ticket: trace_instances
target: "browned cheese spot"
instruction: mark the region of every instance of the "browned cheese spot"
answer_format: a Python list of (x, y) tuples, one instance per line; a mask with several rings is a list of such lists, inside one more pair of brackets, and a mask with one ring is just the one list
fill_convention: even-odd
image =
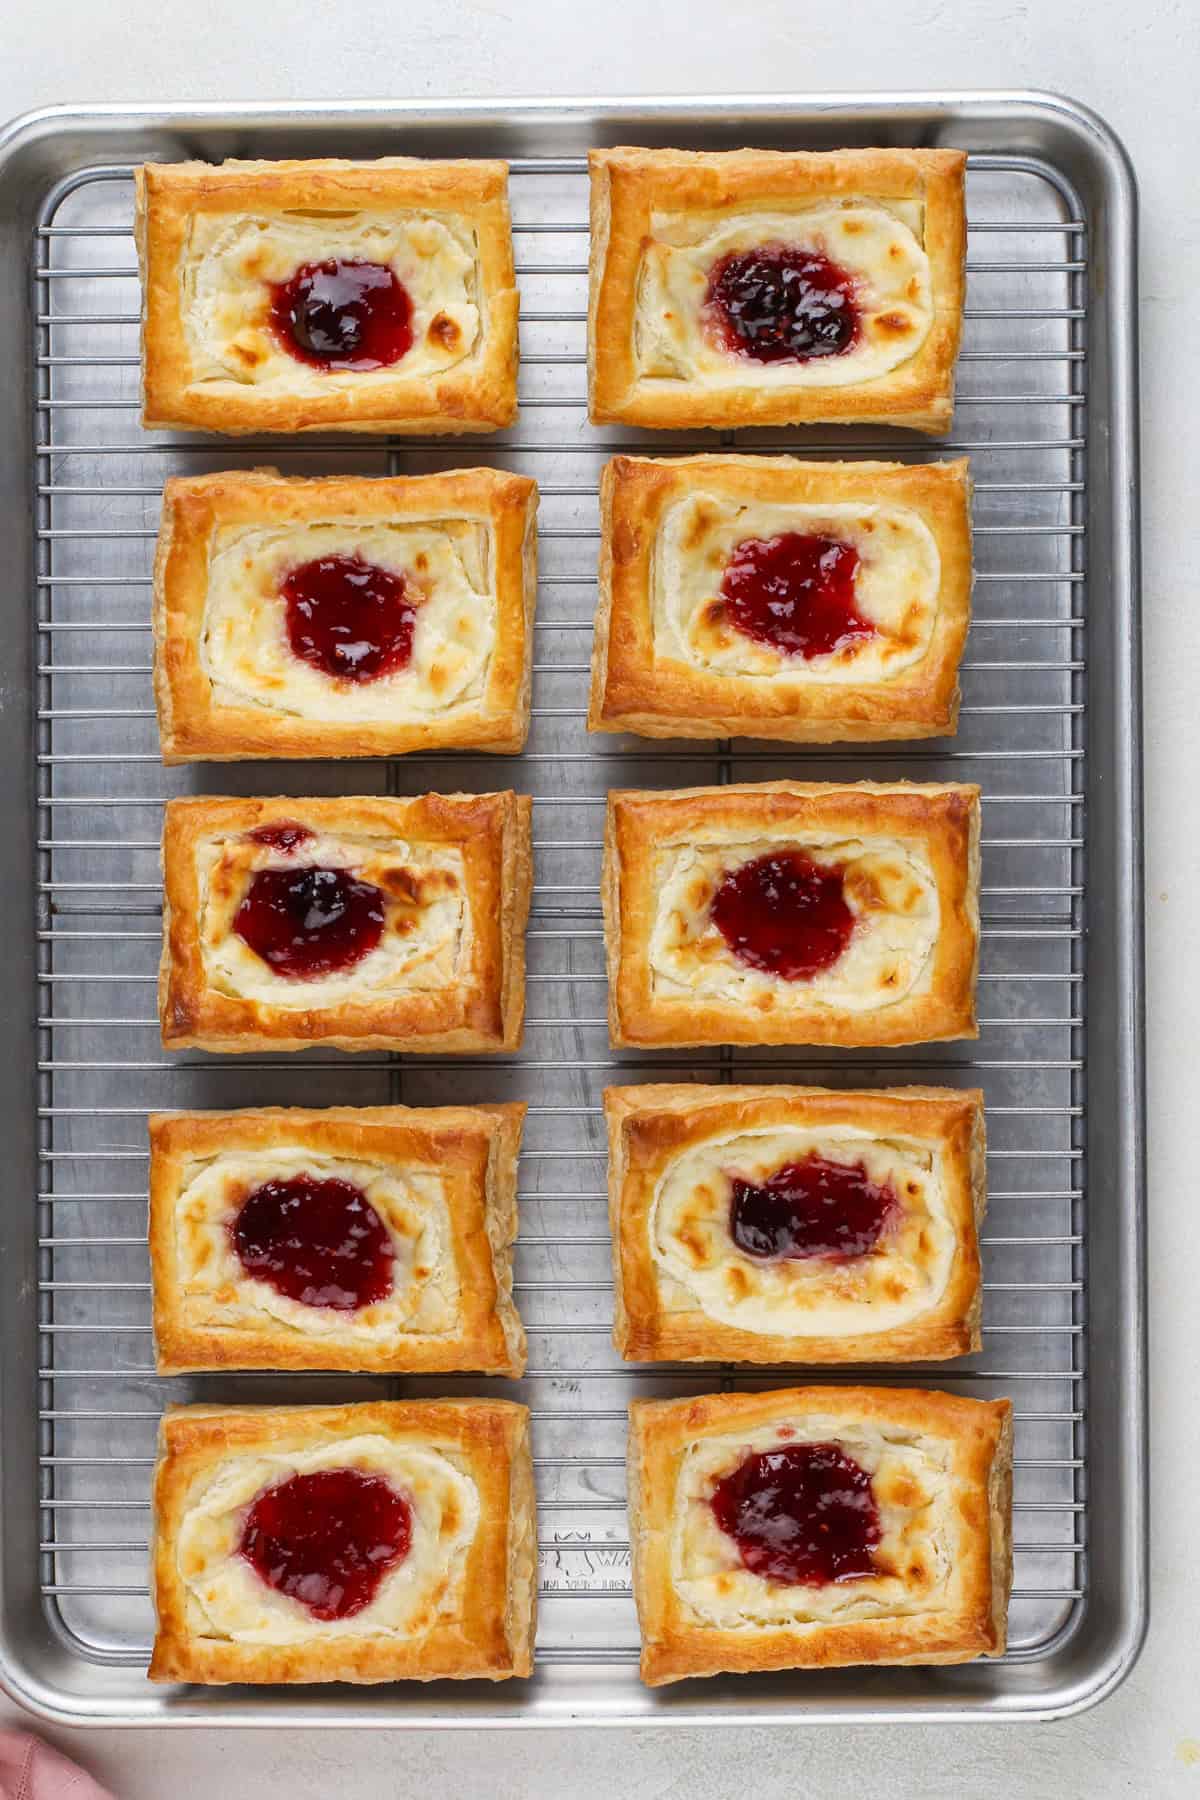
[(887, 1485), (886, 1500), (896, 1507), (908, 1508), (916, 1505), (920, 1498), (920, 1490), (910, 1474), (905, 1471), (897, 1471)]
[(267, 351), (253, 339), (242, 341), (236, 339), (231, 342), (229, 347), (232, 354), (242, 366), (248, 369), (255, 368), (267, 360)]
[(426, 906), (457, 891), (457, 879), (452, 871), (435, 869), (422, 872), (402, 866), (391, 866), (373, 875), (372, 880), (400, 904), (418, 908)]
[(216, 864), (211, 873), (209, 894), (210, 902), (218, 908), (235, 897), (235, 890), (242, 886), (242, 877), (240, 871), (236, 871), (229, 860), (222, 858)]
[(731, 1302), (737, 1302), (747, 1297), (751, 1290), (751, 1285), (744, 1270), (735, 1265), (727, 1270), (725, 1283), (728, 1296)]
[(714, 508), (701, 502), (693, 508), (692, 517), (682, 546), (684, 550), (700, 549), (708, 533), (717, 521), (717, 514)]
[(858, 862), (847, 867), (844, 876), (844, 893), (855, 911), (865, 914), (880, 910), (884, 903), (882, 885), (887, 879), (887, 872), (882, 870), (877, 873), (870, 872)]
[(897, 312), (890, 312), (878, 315), (875, 322), (877, 332), (884, 336), (901, 337), (911, 334), (913, 327), (907, 315)]
[(706, 1241), (702, 1233), (690, 1222), (682, 1222), (678, 1228), (677, 1235), (679, 1243), (688, 1254), (693, 1265), (698, 1268), (703, 1268), (711, 1260)]
[(455, 320), (443, 312), (439, 312), (430, 323), (427, 336), (430, 343), (448, 352), (452, 351), (458, 347), (462, 335), (460, 326)]

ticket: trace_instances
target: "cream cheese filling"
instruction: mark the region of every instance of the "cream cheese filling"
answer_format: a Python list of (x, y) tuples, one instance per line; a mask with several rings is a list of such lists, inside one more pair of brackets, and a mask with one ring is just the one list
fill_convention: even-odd
[[(399, 1334), (444, 1335), (456, 1328), (460, 1296), (443, 1181), (437, 1170), (321, 1154), (299, 1146), (293, 1150), (235, 1151), (192, 1163), (185, 1172), (175, 1207), (175, 1252), (183, 1308), (188, 1324), (210, 1330), (285, 1329), (313, 1338), (335, 1338), (371, 1346), (394, 1341)], [(267, 1181), (285, 1181), (300, 1176), (344, 1182), (359, 1188), (382, 1222), (393, 1251), (391, 1292), (383, 1299), (352, 1311), (305, 1305), (246, 1272), (234, 1249), (229, 1232), (244, 1200)]]
[[(882, 1139), (854, 1126), (770, 1126), (721, 1136), (689, 1147), (668, 1165), (657, 1184), (647, 1224), (652, 1255), (663, 1276), (661, 1299), (666, 1312), (699, 1309), (721, 1323), (759, 1334), (836, 1338), (897, 1329), (930, 1311), (945, 1292), (957, 1243), (948, 1215), (939, 1155), (930, 1145), (907, 1139)], [(873, 1250), (845, 1262), (823, 1257), (770, 1260), (747, 1256), (731, 1238), (730, 1215), (734, 1178), (762, 1185), (783, 1166), (811, 1155), (848, 1166), (863, 1165), (868, 1181), (893, 1192), (897, 1208)]]
[[(466, 1556), (479, 1524), (480, 1502), (476, 1483), (439, 1450), (414, 1443), (398, 1443), (381, 1435), (367, 1434), (307, 1449), (269, 1450), (230, 1456), (202, 1489), (194, 1494), (181, 1519), (176, 1554), (187, 1592), (188, 1630), (197, 1637), (249, 1644), (287, 1646), (318, 1639), (424, 1635), (442, 1619), (459, 1614)], [(317, 1620), (302, 1603), (270, 1587), (237, 1551), (249, 1508), (263, 1490), (299, 1474), (346, 1468), (388, 1480), (411, 1508), (411, 1544), (407, 1555), (384, 1576), (372, 1600), (361, 1610), (343, 1619)]]
[[(463, 856), (457, 847), (349, 834), (318, 833), (292, 855), (239, 838), (202, 840), (196, 848), (201, 955), (208, 984), (216, 991), (238, 999), (261, 1001), (278, 1008), (328, 1008), (343, 1002), (383, 1003), (393, 996), (442, 991), (465, 981), (473, 939)], [(345, 870), (355, 878), (379, 886), (385, 897), (385, 925), (378, 945), (350, 967), (312, 979), (294, 979), (277, 974), (233, 929), (233, 920), (254, 872), (268, 867), (301, 870), (310, 865)], [(394, 896), (397, 885), (418, 891), (416, 902), (398, 903)]]
[[(929, 334), (934, 316), (931, 274), (922, 241), (924, 211), (917, 202), (881, 202), (862, 197), (789, 209), (779, 206), (729, 217), (655, 215), (640, 267), (635, 319), (635, 354), (640, 376), (712, 387), (832, 388), (876, 380), (911, 359)], [(819, 252), (856, 279), (860, 329), (856, 341), (843, 353), (794, 362), (762, 363), (723, 348), (705, 327), (702, 315), (711, 271), (724, 257), (777, 243)]]
[[(206, 600), (200, 635), (200, 660), (218, 706), (254, 706), (314, 721), (387, 724), (441, 720), (478, 703), (484, 691), (496, 638), (496, 602), (492, 582), (490, 529), (479, 520), (442, 519), (416, 522), (333, 520), (283, 526), (227, 526), (217, 529), (211, 545)], [(416, 610), (410, 660), (405, 668), (364, 682), (331, 676), (294, 654), (287, 635), (287, 607), (280, 588), (289, 572), (302, 564), (335, 556), (355, 556), (404, 578)]]
[[(671, 1520), (670, 1562), (675, 1591), (699, 1621), (719, 1629), (845, 1623), (936, 1612), (949, 1605), (958, 1533), (953, 1502), (951, 1445), (894, 1427), (849, 1423), (834, 1416), (807, 1415), (792, 1422), (776, 1423), (734, 1435), (704, 1437), (686, 1451), (679, 1468)], [(715, 1485), (750, 1455), (792, 1444), (833, 1442), (870, 1475), (882, 1536), (873, 1556), (880, 1574), (817, 1586), (776, 1582), (745, 1569), (735, 1541), (718, 1526), (710, 1504)]]
[[(390, 382), (400, 377), (436, 376), (469, 358), (478, 348), (482, 329), (478, 251), (474, 231), (451, 216), (419, 213), (330, 213), (293, 211), (267, 215), (198, 212), (192, 219), (180, 263), (180, 310), (191, 359), (191, 382), (227, 382), (295, 395)], [(267, 324), (272, 286), (289, 280), (300, 267), (333, 259), (372, 262), (390, 268), (405, 288), (412, 305), (412, 347), (395, 363), (370, 372), (307, 365), (282, 347)]]
[[(924, 519), (910, 509), (881, 503), (747, 504), (700, 492), (690, 494), (666, 510), (654, 546), (651, 580), (652, 625), (655, 656), (684, 663), (706, 674), (730, 677), (756, 677), (801, 688), (815, 682), (854, 685), (886, 681), (926, 656), (936, 620), (941, 574), (938, 546)], [(746, 540), (771, 540), (789, 532), (821, 537), (847, 544), (859, 557), (854, 584), (854, 607), (875, 629), (874, 635), (856, 638), (831, 652), (809, 658), (780, 651), (741, 632), (727, 617), (719, 595), (725, 570), (737, 546)]]
[[(657, 999), (742, 1003), (766, 1010), (834, 1008), (852, 1012), (880, 1010), (929, 987), (941, 913), (932, 867), (914, 844), (884, 838), (844, 839), (819, 832), (798, 837), (783, 831), (750, 840), (725, 843), (667, 844), (657, 855), (653, 879), (655, 911), (648, 949), (652, 989)], [(788, 849), (798, 849), (819, 864), (843, 869), (844, 896), (856, 922), (845, 950), (834, 964), (809, 979), (795, 981), (744, 964), (735, 957), (711, 919), (711, 902), (725, 876), (748, 862)]]

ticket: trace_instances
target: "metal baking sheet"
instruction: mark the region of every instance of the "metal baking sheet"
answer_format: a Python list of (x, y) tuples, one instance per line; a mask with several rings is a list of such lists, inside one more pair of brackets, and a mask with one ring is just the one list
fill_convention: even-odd
[[(1, 617), (5, 1050), (0, 1069), (6, 1184), (0, 1216), (0, 1678), (14, 1698), (58, 1723), (522, 1724), (1050, 1716), (1088, 1705), (1116, 1684), (1137, 1655), (1146, 1608), (1140, 885), (1133, 182), (1118, 142), (1075, 104), (1045, 96), (980, 94), (442, 106), (54, 110), (16, 122), (0, 140), (0, 325), (10, 386), (1, 463), (11, 583)], [(1012, 1396), (1016, 1410), (1016, 1583), (1007, 1656), (961, 1668), (819, 1672), (691, 1683), (652, 1694), (639, 1686), (624, 1503), (625, 1404), (630, 1396), (773, 1384), (761, 1371), (623, 1368), (612, 1351), (600, 1088), (612, 1079), (796, 1076), (831, 1084), (933, 1078), (986, 1088), (991, 1152), (983, 1353), (915, 1376), (960, 1392)], [(940, 445), (878, 430), (751, 432), (720, 440), (749, 451), (973, 458), (979, 575), (960, 733), (951, 743), (812, 751), (587, 738), (583, 722), (597, 543), (596, 476), (614, 447), (676, 451), (715, 439), (591, 429), (584, 406), (586, 147), (619, 141), (704, 147), (954, 143), (970, 150), (968, 317), (954, 432)], [(143, 1675), (153, 1620), (145, 1586), (149, 1480), (157, 1414), (167, 1398), (277, 1401), (480, 1389), (481, 1377), (398, 1382), (340, 1377), (231, 1376), (159, 1381), (152, 1372), (146, 1249), (146, 1111), (162, 1107), (528, 1099), (516, 1285), (532, 1349), (527, 1379), (490, 1385), (534, 1408), (543, 1589), (535, 1680), (525, 1684), (284, 1691), (150, 1688)], [(542, 487), (534, 732), (519, 760), (446, 755), (379, 763), (161, 767), (150, 699), (149, 571), (164, 476), (267, 461), (289, 471), (406, 472), (489, 461), (535, 474)], [(145, 158), (394, 153), (509, 157), (522, 298), (522, 419), (511, 432), (480, 442), (257, 443), (140, 431), (130, 167)], [(616, 1056), (607, 1047), (597, 876), (603, 795), (613, 784), (682, 785), (787, 774), (979, 779), (984, 789), (982, 1033), (978, 1043), (852, 1053), (732, 1051)], [(401, 792), (507, 785), (534, 793), (537, 872), (525, 1051), (489, 1062), (332, 1055), (231, 1059), (162, 1053), (153, 1019), (160, 899), (156, 849), (163, 796), (186, 792)]]

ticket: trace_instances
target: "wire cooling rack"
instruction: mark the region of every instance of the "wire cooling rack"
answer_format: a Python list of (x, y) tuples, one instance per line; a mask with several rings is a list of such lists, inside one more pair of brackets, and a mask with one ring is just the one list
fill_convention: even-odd
[[(153, 1625), (145, 1578), (155, 1421), (166, 1399), (324, 1400), (390, 1392), (507, 1392), (532, 1406), (540, 1510), (540, 1664), (629, 1665), (637, 1654), (624, 1497), (625, 1406), (629, 1396), (777, 1385), (783, 1372), (623, 1367), (609, 1345), (611, 1297), (600, 1090), (612, 1080), (796, 1078), (838, 1085), (926, 1080), (984, 1086), (988, 1100), (990, 1205), (984, 1238), (984, 1350), (968, 1362), (918, 1373), (927, 1384), (1015, 1401), (1015, 1583), (1008, 1664), (1045, 1658), (1075, 1622), (1087, 1590), (1084, 1274), (1084, 435), (1087, 242), (1078, 202), (1047, 165), (1011, 155), (971, 159), (968, 309), (954, 437), (935, 446), (876, 432), (726, 434), (739, 450), (930, 457), (966, 451), (973, 460), (978, 574), (959, 735), (953, 742), (863, 751), (588, 740), (584, 727), (597, 542), (596, 478), (613, 449), (679, 451), (715, 440), (592, 430), (585, 412), (586, 176), (578, 157), (516, 161), (512, 185), (522, 299), (522, 422), (504, 437), (468, 443), (257, 443), (143, 435), (137, 413), (137, 313), (130, 168), (95, 167), (64, 182), (45, 205), (36, 234), (38, 1006), (41, 1588), (54, 1632), (76, 1658), (128, 1668), (129, 1692), (139, 1691)], [(168, 474), (269, 463), (290, 472), (402, 473), (488, 462), (533, 473), (542, 491), (534, 730), (519, 760), (446, 754), (383, 764), (210, 765), (164, 772), (158, 754), (150, 684), (149, 578), (162, 482)], [(515, 1291), (530, 1334), (530, 1374), (519, 1384), (464, 1377), (397, 1382), (318, 1376), (228, 1376), (162, 1381), (153, 1375), (146, 1228), (146, 1112), (156, 1109), (261, 1104), (426, 1103), (528, 1099)], [(782, 776), (968, 778), (985, 789), (979, 1043), (848, 1054), (735, 1051), (617, 1056), (608, 1050), (598, 880), (604, 794), (611, 785), (681, 786)], [(472, 1061), (308, 1054), (283, 1058), (165, 1056), (154, 1023), (160, 904), (157, 850), (163, 796), (186, 792), (411, 792), (508, 786), (534, 794), (537, 883), (531, 927), (526, 1047), (518, 1057)]]

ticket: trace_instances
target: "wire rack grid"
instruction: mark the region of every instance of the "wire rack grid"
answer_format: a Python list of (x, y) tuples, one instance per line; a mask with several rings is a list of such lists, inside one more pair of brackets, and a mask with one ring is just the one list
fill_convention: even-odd
[[(972, 157), (967, 324), (954, 437), (932, 447), (881, 432), (728, 434), (723, 441), (749, 453), (971, 455), (976, 487), (977, 588), (958, 738), (909, 748), (797, 751), (739, 743), (700, 746), (586, 738), (584, 719), (597, 542), (596, 480), (615, 448), (668, 452), (712, 446), (712, 438), (632, 436), (588, 427), (584, 391), (586, 176), (578, 158), (514, 162), (513, 199), (522, 305), (522, 417), (518, 428), (487, 442), (263, 443), (143, 435), (137, 415), (137, 310), (130, 168), (103, 166), (72, 177), (45, 203), (35, 242), (38, 500), (37, 634), (40, 1425), (41, 1586), (56, 1634), (80, 1657), (141, 1672), (153, 1627), (146, 1582), (149, 1483), (157, 1418), (165, 1399), (292, 1400), (481, 1389), (479, 1376), (392, 1383), (345, 1377), (241, 1376), (162, 1381), (153, 1375), (146, 1231), (146, 1112), (178, 1106), (528, 1100), (515, 1290), (531, 1340), (528, 1377), (489, 1385), (532, 1406), (539, 1491), (542, 1665), (632, 1663), (637, 1646), (624, 1507), (625, 1406), (630, 1394), (679, 1394), (779, 1381), (731, 1367), (626, 1369), (612, 1351), (601, 1088), (612, 1080), (801, 1078), (836, 1085), (930, 1079), (985, 1087), (990, 1137), (983, 1352), (918, 1376), (933, 1386), (1014, 1398), (1016, 1577), (1009, 1662), (1045, 1657), (1086, 1599), (1084, 803), (1086, 231), (1077, 201), (1046, 166), (1017, 157)], [(534, 473), (542, 491), (534, 723), (528, 751), (516, 760), (450, 754), (384, 764), (161, 767), (150, 691), (149, 578), (161, 486), (167, 474), (267, 462), (290, 472), (402, 473), (485, 461)], [(980, 1042), (871, 1053), (724, 1051), (636, 1057), (608, 1050), (598, 889), (600, 830), (607, 787), (763, 779), (791, 773), (832, 780), (876, 776), (979, 779), (985, 792)], [(157, 847), (163, 797), (180, 792), (401, 792), (505, 785), (534, 794), (537, 886), (529, 940), (528, 1030), (520, 1056), (475, 1061), (308, 1054), (286, 1058), (167, 1057), (153, 1016), (160, 908)]]

